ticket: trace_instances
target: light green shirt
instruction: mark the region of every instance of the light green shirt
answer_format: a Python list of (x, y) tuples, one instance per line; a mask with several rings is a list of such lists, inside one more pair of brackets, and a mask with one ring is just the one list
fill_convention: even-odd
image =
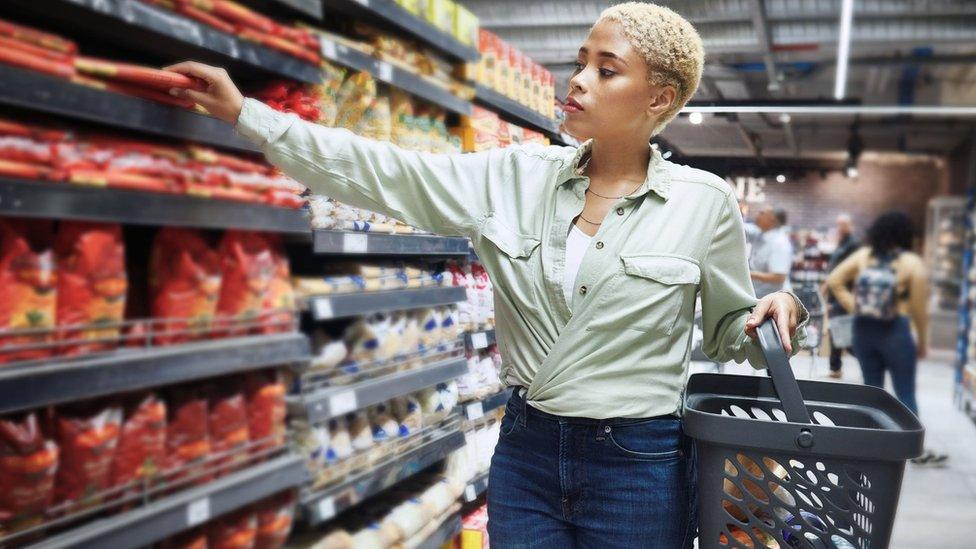
[(247, 99), (236, 126), (241, 135), (261, 146), (270, 162), (312, 190), (345, 203), (395, 217), (411, 225), (437, 234), (468, 236), (494, 284), (497, 339), (504, 362), (501, 378), (528, 388), (527, 398), (532, 407), (557, 415), (596, 418), (657, 416), (681, 412), (682, 393), (687, 377), (696, 295), (700, 292), (703, 314), (704, 352), (718, 362), (749, 360), (756, 367), (764, 366), (758, 345), (744, 334), (744, 323), (756, 302), (747, 263), (744, 230), (735, 198), (727, 182), (708, 172), (668, 162), (654, 151), (643, 187), (615, 204), (586, 250), (569, 303), (563, 291), (566, 239), (573, 219), (582, 211), (588, 178), (577, 174), (578, 162), (590, 147), (516, 146), (469, 154), (441, 155), (405, 151), (393, 145), (358, 137), (347, 130), (322, 127), (275, 111), (257, 101)]

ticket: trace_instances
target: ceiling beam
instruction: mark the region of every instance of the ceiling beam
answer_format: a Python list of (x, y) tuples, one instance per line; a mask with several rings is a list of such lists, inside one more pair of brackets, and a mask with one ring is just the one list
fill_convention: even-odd
[(760, 51), (762, 55), (766, 70), (768, 79), (767, 89), (772, 92), (780, 91), (780, 81), (776, 70), (775, 61), (772, 54), (772, 40), (766, 12), (764, 0), (751, 0), (752, 8), (752, 22), (756, 33)]

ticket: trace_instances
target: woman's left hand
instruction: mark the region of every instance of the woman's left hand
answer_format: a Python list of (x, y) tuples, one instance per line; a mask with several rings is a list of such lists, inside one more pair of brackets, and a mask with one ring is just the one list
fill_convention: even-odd
[(779, 331), (780, 338), (788, 355), (792, 355), (792, 340), (797, 328), (801, 312), (798, 307), (796, 300), (792, 295), (785, 292), (775, 292), (760, 299), (746, 323), (745, 332), (750, 338), (757, 340), (758, 336), (756, 331), (760, 324), (767, 318), (773, 318)]

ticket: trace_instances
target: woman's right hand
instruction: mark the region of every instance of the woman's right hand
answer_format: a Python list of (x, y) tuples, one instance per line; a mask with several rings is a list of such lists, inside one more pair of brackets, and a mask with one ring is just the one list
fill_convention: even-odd
[(174, 96), (191, 100), (205, 108), (212, 116), (235, 125), (242, 109), (244, 97), (230, 78), (225, 69), (191, 61), (187, 61), (166, 67), (163, 69), (199, 79), (206, 83), (206, 89), (202, 91), (174, 88), (169, 91)]

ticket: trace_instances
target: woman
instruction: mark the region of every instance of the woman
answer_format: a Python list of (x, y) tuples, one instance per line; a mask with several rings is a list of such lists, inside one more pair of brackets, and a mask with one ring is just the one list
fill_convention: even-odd
[[(853, 327), (853, 352), (860, 364), (865, 384), (883, 388), (887, 371), (891, 376), (896, 397), (917, 415), (916, 386), (917, 360), (926, 357), (928, 324), (928, 279), (922, 258), (910, 251), (914, 234), (913, 223), (905, 213), (889, 212), (878, 217), (866, 232), (867, 244), (838, 265), (828, 276), (827, 283), (833, 295), (846, 311), (855, 315)], [(928, 450), (912, 462), (920, 465), (943, 465), (948, 457)], [(916, 331), (913, 340), (912, 325)]]
[(807, 313), (792, 295), (778, 292), (756, 303), (747, 269), (742, 221), (731, 188), (716, 175), (667, 162), (648, 145), (696, 91), (704, 60), (700, 39), (690, 24), (668, 9), (632, 2), (605, 11), (580, 50), (567, 101), (567, 131), (587, 142), (579, 148), (524, 146), (463, 155), (424, 155), (359, 138), (344, 130), (322, 128), (273, 111), (253, 99), (243, 100), (222, 70), (187, 62), (170, 68), (208, 81), (206, 92), (178, 91), (227, 121), (236, 121), (239, 133), (261, 145), (269, 161), (317, 192), (394, 217), (431, 232), (468, 236), (494, 282), (498, 340), (505, 361), (502, 376), (515, 390), (507, 408), (489, 479), (489, 533), (493, 547), (687, 547), (694, 536), (694, 459), (678, 418), (686, 375), (696, 293), (701, 292), (706, 353), (718, 361), (754, 359), (762, 355), (753, 338), (761, 319), (774, 317), (788, 351), (798, 346), (791, 337)]

